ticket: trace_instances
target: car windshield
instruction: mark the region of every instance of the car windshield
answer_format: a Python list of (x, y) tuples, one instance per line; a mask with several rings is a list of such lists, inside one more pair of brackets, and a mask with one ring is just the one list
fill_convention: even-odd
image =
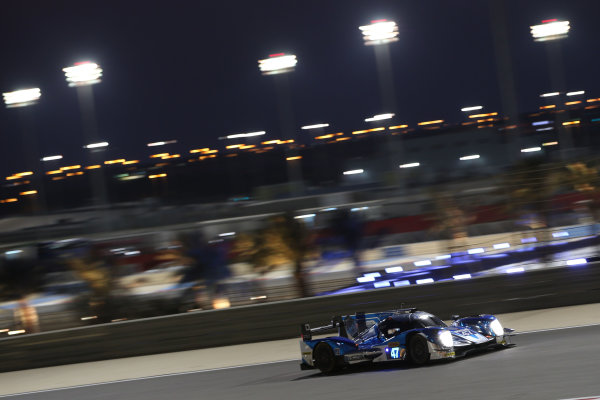
[(433, 315), (427, 314), (422, 314), (424, 315), (419, 315), (417, 322), (423, 327), (445, 327), (447, 326), (442, 320), (437, 317)]

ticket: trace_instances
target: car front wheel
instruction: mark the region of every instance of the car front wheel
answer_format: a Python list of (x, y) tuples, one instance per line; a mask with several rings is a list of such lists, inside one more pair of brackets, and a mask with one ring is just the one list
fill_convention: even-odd
[(423, 336), (415, 335), (410, 338), (409, 342), (408, 351), (409, 359), (413, 364), (418, 365), (422, 365), (426, 364), (429, 360), (430, 356), (427, 341)]

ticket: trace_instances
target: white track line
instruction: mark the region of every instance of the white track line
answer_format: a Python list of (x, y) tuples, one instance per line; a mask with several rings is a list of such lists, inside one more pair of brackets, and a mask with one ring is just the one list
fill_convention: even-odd
[(550, 328), (537, 330), (526, 331), (520, 332), (514, 332), (515, 335), (527, 334), (532, 333), (538, 333), (543, 332), (560, 330), (567, 329), (582, 328), (587, 327), (600, 326), (600, 323), (595, 323), (593, 324), (579, 325), (563, 327), (554, 328)]
[(300, 359), (286, 359), (288, 360), (283, 360), (243, 365), (200, 370), (155, 375), (144, 377), (133, 378), (94, 383), (70, 386), (65, 387), (18, 393), (12, 394), (0, 395), (0, 398), (5, 398), (9, 397), (36, 394), (50, 392), (73, 389), (83, 388), (104, 385), (129, 382), (168, 377), (201, 373), (249, 367), (267, 365), (295, 361), (300, 361)]
[[(286, 359), (288, 360), (283, 360), (243, 365), (200, 370), (165, 374), (155, 375), (150, 376), (102, 382), (57, 388), (11, 394), (4, 395), (0, 395), (0, 398), (4, 398), (43, 393), (65, 390), (75, 389), (98, 386), (112, 384), (129, 382), (168, 377), (194, 374), (241, 368), (274, 364), (295, 361), (299, 361), (299, 359)], [(538, 330), (521, 332), (515, 332), (515, 335), (552, 331), (559, 330), (580, 328), (596, 326), (600, 326), (600, 322), (596, 324), (582, 325), (554, 328)], [(565, 400), (575, 400), (600, 399), (600, 397), (582, 397), (584, 398), (564, 399)]]

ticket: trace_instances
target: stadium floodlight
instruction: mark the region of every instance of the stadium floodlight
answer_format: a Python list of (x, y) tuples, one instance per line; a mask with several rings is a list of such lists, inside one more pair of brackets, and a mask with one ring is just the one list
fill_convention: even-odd
[(98, 64), (88, 61), (76, 62), (73, 66), (63, 68), (63, 72), (65, 73), (66, 79), (70, 87), (84, 86), (91, 85), (101, 82), (100, 78), (101, 78), (103, 70)]
[(411, 168), (420, 166), (420, 163), (418, 162), (412, 162), (414, 163), (409, 163), (400, 165), (399, 168)]
[(396, 115), (393, 113), (386, 113), (382, 114), (379, 114), (365, 119), (365, 122), (370, 122), (382, 120), (390, 119), (394, 117)]
[(480, 157), (480, 155), (476, 154), (474, 155), (469, 155), (460, 157), (461, 162), (462, 161), (469, 160), (479, 159)]
[(321, 124), (316, 124), (304, 126), (301, 127), (302, 130), (317, 129), (326, 127), (330, 127), (328, 123), (319, 123)]
[(581, 95), (585, 94), (585, 91), (581, 90), (582, 91), (575, 91), (566, 93), (566, 96), (574, 96)]
[(479, 105), (480, 106), (474, 106), (461, 108), (461, 111), (464, 112), (468, 112), (473, 111), (480, 110), (484, 107)]
[(561, 39), (566, 37), (570, 29), (570, 21), (559, 21), (556, 19), (551, 19), (549, 20), (545, 20), (539, 25), (530, 26), (531, 34), (535, 41), (547, 41)]
[(48, 161), (58, 160), (63, 158), (63, 156), (61, 155), (56, 155), (52, 156), (47, 156), (42, 158), (41, 160), (45, 162)]
[(541, 151), (541, 147), (530, 147), (532, 148), (527, 148), (521, 149), (522, 154), (523, 153), (536, 152)]
[(351, 170), (345, 171), (344, 170), (343, 175), (350, 175), (361, 174), (365, 171), (362, 169), (354, 169), (356, 170)]
[(398, 41), (398, 27), (396, 22), (383, 19), (371, 21), (371, 24), (358, 27), (362, 33), (365, 45), (380, 45)]
[(107, 142), (97, 142), (99, 143), (94, 143), (86, 145), (84, 148), (90, 149), (106, 147), (110, 144)]
[(270, 75), (290, 72), (293, 71), (297, 63), (297, 58), (295, 55), (282, 53), (270, 54), (268, 59), (258, 60), (259, 68), (263, 75)]
[(258, 136), (267, 134), (266, 133), (266, 131), (259, 131), (255, 132), (250, 132), (246, 133), (234, 134), (219, 138), (222, 139), (228, 139), (241, 138)]
[(161, 146), (163, 145), (177, 143), (177, 140), (169, 140), (167, 141), (161, 141), (149, 143), (146, 145), (149, 147)]
[(551, 92), (549, 93), (545, 93), (540, 95), (540, 97), (552, 97), (560, 95), (560, 92)]
[(26, 89), (3, 93), (4, 102), (7, 108), (22, 107), (34, 104), (38, 101), (41, 96), (41, 90), (38, 88), (29, 88), (31, 89)]

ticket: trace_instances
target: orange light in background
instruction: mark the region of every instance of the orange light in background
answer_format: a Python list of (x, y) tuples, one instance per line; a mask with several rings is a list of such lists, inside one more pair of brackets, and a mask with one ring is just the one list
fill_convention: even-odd
[(289, 140), (280, 141), (280, 144), (283, 144), (294, 143), (294, 140), (293, 139), (289, 139)]
[(572, 101), (570, 102), (566, 102), (565, 105), (573, 105), (580, 104), (583, 102), (581, 101)]
[(226, 157), (237, 157), (238, 154), (234, 153), (230, 153), (232, 154), (227, 154)]
[(0, 200), (0, 203), (9, 203), (16, 202), (19, 200), (16, 198), (8, 198), (6, 199)]
[(465, 126), (470, 125), (472, 125), (476, 123), (475, 121), (469, 121), (461, 123), (461, 125)]
[(217, 149), (213, 150), (210, 150), (205, 152), (205, 154), (211, 154), (218, 153), (219, 150), (215, 150)]
[(161, 158), (169, 155), (169, 153), (160, 153), (152, 155), (151, 154), (150, 158)]
[(251, 149), (257, 147), (254, 145), (244, 145), (240, 146), (240, 149)]
[(47, 175), (59, 174), (63, 172), (64, 171), (58, 170), (54, 170), (46, 172), (46, 176)]
[(298, 160), (302, 159), (302, 156), (293, 156), (291, 157), (287, 157), (286, 160), (289, 161)]
[(235, 145), (230, 145), (226, 146), (226, 149), (234, 149), (239, 148), (243, 146), (242, 144), (233, 144)]
[(165, 173), (161, 173), (159, 174), (149, 175), (148, 178), (150, 179), (154, 179), (163, 177), (167, 177), (167, 174)]
[(158, 163), (154, 165), (156, 166), (154, 167), (158, 167), (167, 166), (170, 164), (168, 163)]
[(545, 106), (540, 106), (540, 109), (551, 109), (556, 108), (556, 105), (549, 105)]
[(350, 138), (348, 137), (341, 137), (343, 138), (338, 138), (337, 137), (336, 142), (350, 140)]
[(131, 160), (123, 162), (123, 165), (127, 165), (136, 164), (140, 162), (139, 160)]
[(82, 171), (78, 171), (78, 172), (67, 173), (66, 175), (67, 177), (74, 176), (83, 175), (83, 172)]
[(541, 145), (543, 146), (551, 146), (558, 145), (558, 141), (553, 141), (551, 142), (546, 142)]
[(588, 99), (587, 102), (595, 102), (600, 101), (600, 98), (595, 98), (591, 99)]
[(567, 126), (580, 124), (580, 121), (578, 120), (574, 121), (569, 121), (563, 122), (562, 126)]
[(13, 180), (21, 178), (18, 176), (12, 175), (7, 177), (6, 176), (6, 180)]
[[(427, 125), (443, 123), (445, 121), (443, 120), (431, 120), (433, 121), (429, 121), (419, 122), (418, 124), (419, 126), (423, 126)], [(472, 117), (474, 116), (469, 116)]]
[(595, 109), (600, 107), (600, 105), (594, 105), (590, 106), (586, 106), (585, 109)]
[(316, 141), (317, 140), (329, 139), (335, 136), (332, 134), (327, 134), (325, 135), (315, 137)]
[(29, 171), (25, 172), (23, 172), (14, 174), (15, 176), (20, 177), (31, 175), (33, 175), (33, 172)]
[(66, 178), (62, 176), (61, 176), (57, 177), (53, 177), (52, 179), (53, 181), (62, 180)]
[(20, 194), (21, 196), (37, 194), (37, 190), (32, 190), (28, 191), (22, 192)]
[(81, 165), (72, 165), (74, 166), (68, 166), (62, 167), (59, 169), (63, 171), (68, 170), (72, 170), (81, 168)]
[(278, 140), (271, 140), (260, 143), (264, 145), (273, 144), (280, 144), (280, 140), (276, 139)]
[(162, 160), (166, 159), (179, 158), (180, 156), (180, 154), (172, 154), (174, 155), (169, 155), (161, 157)]
[(404, 124), (403, 125), (399, 125), (393, 126), (388, 127), (389, 130), (398, 129), (408, 128), (408, 125)]
[(367, 133), (368, 130), (361, 130), (357, 131), (353, 131), (352, 134), (355, 135)]
[(469, 115), (469, 118), (480, 118), (485, 117), (496, 116), (499, 114), (496, 112), (491, 112), (493, 113), (489, 113), (479, 114)]
[(114, 164), (123, 163), (127, 160), (123, 159), (117, 159), (113, 160), (106, 161), (103, 163), (109, 165)]
[(206, 152), (210, 150), (210, 148), (203, 148), (199, 149), (194, 149), (189, 152), (191, 153), (201, 153)]
[(84, 168), (88, 170), (101, 168), (101, 165), (91, 165)]
[(372, 132), (385, 130), (385, 127), (377, 127), (379, 128), (366, 129), (368, 130), (353, 131), (352, 134), (354, 135), (366, 133)]
[(495, 119), (493, 118), (490, 118), (486, 119), (482, 119), (475, 121), (478, 123), (488, 122), (495, 121)]

